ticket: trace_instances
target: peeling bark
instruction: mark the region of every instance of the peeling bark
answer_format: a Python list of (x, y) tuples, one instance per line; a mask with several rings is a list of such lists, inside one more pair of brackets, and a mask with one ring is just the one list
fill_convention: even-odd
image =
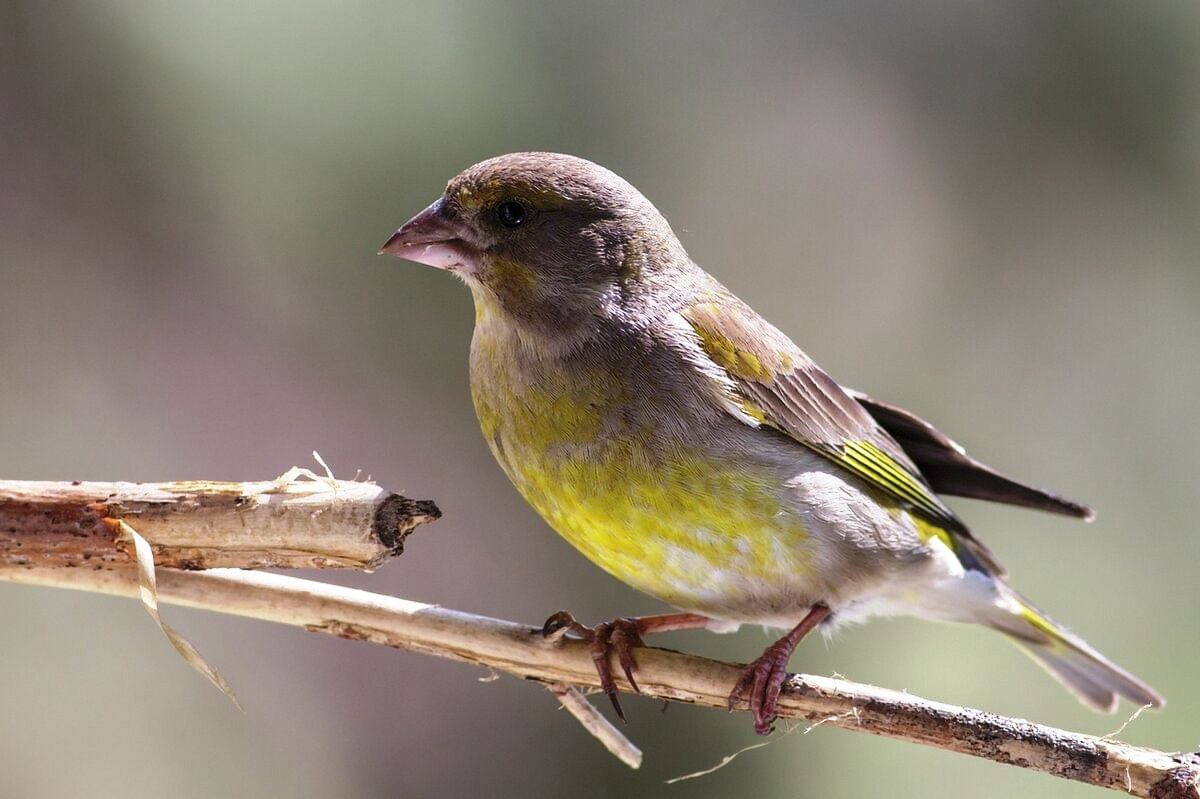
[(197, 481), (160, 483), (56, 482), (0, 481), (0, 567), (114, 569), (132, 565), (130, 542), (119, 530), (118, 520), (127, 522), (151, 543), (157, 566), (193, 570), (221, 567), (252, 568), (351, 568), (371, 570), (403, 550), (404, 539), (418, 525), (441, 516), (433, 502), (410, 500), (366, 482), (284, 479), (253, 483)]

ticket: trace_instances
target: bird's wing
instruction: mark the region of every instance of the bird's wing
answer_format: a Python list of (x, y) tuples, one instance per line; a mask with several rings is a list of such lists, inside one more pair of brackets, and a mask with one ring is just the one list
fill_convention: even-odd
[(962, 447), (923, 419), (901, 408), (882, 402), (857, 391), (846, 389), (847, 393), (859, 403), (900, 445), (915, 463), (934, 490), (941, 493), (1027, 507), (1089, 520), (1094, 517), (1094, 511), (1088, 507), (1045, 490), (1019, 483), (999, 473), (967, 455)]
[(968, 564), (1003, 575), (1003, 568), (937, 495), (912, 458), (863, 405), (823, 371), (788, 338), (733, 295), (722, 293), (710, 301), (694, 303), (681, 312), (708, 358), (727, 373), (743, 402), (740, 407), (756, 422), (777, 429), (895, 499), (945, 535), (940, 535)]

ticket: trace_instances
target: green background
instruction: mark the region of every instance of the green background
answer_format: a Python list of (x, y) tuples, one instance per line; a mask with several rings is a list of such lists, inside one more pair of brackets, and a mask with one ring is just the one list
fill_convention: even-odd
[[(1200, 746), (1197, 483), (1200, 328), (1200, 6), (1194, 3), (827, 3), (807, 5), (167, 2), (0, 3), (0, 477), (36, 479), (269, 479), (318, 450), (341, 477), (366, 472), (389, 488), (439, 502), (446, 518), (416, 533), (403, 557), (371, 575), (321, 573), (320, 578), (531, 623), (564, 606), (588, 621), (658, 608), (585, 562), (527, 509), (490, 458), (475, 425), (465, 374), (472, 315), (468, 293), (448, 275), (374, 255), (391, 230), (430, 201), (456, 171), (487, 156), (524, 148), (571, 152), (607, 165), (642, 189), (671, 220), (693, 257), (789, 334), (841, 381), (920, 412), (992, 465), (1097, 505), (1094, 525), (965, 501), (954, 504), (1008, 565), (1019, 589), (1168, 696), (1166, 711), (1142, 716), (1124, 737), (1168, 750)], [(663, 786), (755, 740), (748, 717), (629, 698), (629, 733), (647, 752), (637, 773), (613, 760), (537, 686), (446, 661), (215, 615), (168, 608), (166, 614), (233, 683), (248, 712), (242, 716), (182, 662), (132, 601), (0, 584), (0, 794), (7, 796), (708, 796), (1083, 796), (1096, 790), (935, 750), (828, 729), (779, 738), (704, 779)], [(1099, 734), (1123, 720), (1089, 713), (1000, 637), (985, 631), (892, 619), (805, 642), (792, 665)], [(752, 658), (770, 639), (751, 628), (733, 637), (683, 633), (662, 643), (725, 658)]]

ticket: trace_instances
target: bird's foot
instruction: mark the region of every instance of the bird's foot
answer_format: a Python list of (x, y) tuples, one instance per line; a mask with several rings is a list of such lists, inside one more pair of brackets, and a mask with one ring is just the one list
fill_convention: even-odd
[(609, 698), (618, 716), (624, 721), (625, 717), (618, 697), (609, 655), (615, 653), (625, 677), (635, 692), (641, 693), (633, 674), (636, 664), (632, 655), (632, 647), (644, 646), (641, 627), (637, 619), (629, 618), (619, 618), (590, 627), (578, 622), (568, 611), (560, 611), (547, 619), (542, 628), (542, 635), (548, 639), (559, 640), (570, 632), (577, 635), (587, 643), (600, 680), (602, 690)]
[(790, 658), (800, 641), (830, 615), (830, 609), (825, 603), (817, 603), (794, 628), (764, 651), (756, 660), (744, 667), (728, 699), (728, 706), (731, 711), (740, 703), (747, 702), (754, 718), (754, 729), (760, 736), (772, 733), (778, 703), (783, 683), (787, 676), (787, 666)]
[(770, 734), (773, 730), (773, 723), (776, 717), (776, 708), (784, 680), (786, 679), (788, 662), (795, 647), (788, 639), (784, 638), (768, 647), (758, 658), (743, 668), (736, 684), (728, 699), (728, 706), (731, 711), (742, 702), (747, 702), (753, 715), (755, 732), (761, 735)]

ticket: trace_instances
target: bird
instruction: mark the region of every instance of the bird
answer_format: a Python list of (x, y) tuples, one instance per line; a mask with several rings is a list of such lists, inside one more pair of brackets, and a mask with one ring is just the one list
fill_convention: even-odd
[(452, 178), (435, 201), (395, 231), (379, 252), (451, 272), (469, 287), (476, 311), (469, 361), (472, 398), (482, 433), (495, 459), (521, 495), (557, 533), (611, 575), (676, 611), (584, 625), (565, 610), (550, 616), (540, 632), (558, 639), (570, 634), (586, 640), (603, 688), (623, 720), (611, 659), (615, 659), (636, 692), (636, 651), (648, 634), (688, 628), (725, 632), (747, 623), (787, 631), (740, 672), (728, 705), (752, 711), (756, 733), (770, 733), (791, 655), (808, 632), (875, 617), (900, 615), (983, 625), (1005, 634), (1087, 706), (1112, 713), (1120, 698), (1159, 708), (1165, 701), (1156, 691), (1046, 615), (1009, 586), (1003, 566), (941, 497), (952, 494), (1090, 519), (1094, 512), (1080, 503), (1008, 478), (971, 457), (956, 442), (913, 413), (837, 383), (784, 334), (693, 261), (663, 215), (634, 186), (608, 169), (576, 156), (523, 151), (481, 161)]

